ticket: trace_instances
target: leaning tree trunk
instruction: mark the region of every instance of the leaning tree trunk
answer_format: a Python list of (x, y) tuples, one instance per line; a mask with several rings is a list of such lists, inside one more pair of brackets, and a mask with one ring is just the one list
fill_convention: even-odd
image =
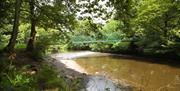
[(16, 43), (17, 35), (18, 37), (19, 24), (20, 10), (21, 4), (21, 0), (16, 0), (15, 9), (15, 14), (14, 19), (13, 30), (11, 34), (11, 37), (7, 46), (5, 49), (5, 51), (10, 52), (14, 51), (14, 47)]
[(36, 28), (35, 30), (36, 24), (36, 19), (34, 11), (35, 13), (35, 6), (34, 8), (35, 2), (34, 0), (30, 0), (29, 3), (30, 8), (30, 12), (31, 26), (31, 31), (30, 38), (28, 42), (27, 46), (26, 50), (27, 48), (27, 51), (31, 51), (35, 49), (35, 45), (34, 45), (36, 34)]

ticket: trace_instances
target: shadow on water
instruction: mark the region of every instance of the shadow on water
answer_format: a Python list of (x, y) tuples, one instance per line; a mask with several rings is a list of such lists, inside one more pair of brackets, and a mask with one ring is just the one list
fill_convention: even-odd
[(148, 63), (155, 64), (160, 64), (169, 66), (177, 68), (180, 68), (180, 60), (174, 60), (168, 59), (158, 58), (144, 57), (138, 57), (134, 56), (122, 55), (117, 54), (116, 56), (116, 54), (114, 55), (108, 56), (114, 59), (130, 59), (132, 61), (136, 61)]
[[(138, 87), (134, 89), (142, 89), (137, 91), (156, 91), (160, 89), (169, 89), (165, 91), (178, 91), (179, 91), (180, 81), (180, 69), (176, 67), (170, 67), (174, 65), (169, 66), (167, 62), (166, 65), (162, 65), (166, 63), (160, 63), (154, 62), (154, 60), (149, 58), (147, 62), (146, 60), (148, 59), (139, 58), (140, 57), (137, 58), (126, 56), (123, 57), (115, 55), (112, 56), (110, 55), (107, 56), (85, 57), (77, 59), (76, 62), (83, 67), (89, 72), (92, 74), (96, 74), (96, 73), (100, 74), (104, 74), (112, 79), (119, 81), (123, 81), (136, 87)], [(172, 89), (171, 87), (173, 87), (173, 90)]]

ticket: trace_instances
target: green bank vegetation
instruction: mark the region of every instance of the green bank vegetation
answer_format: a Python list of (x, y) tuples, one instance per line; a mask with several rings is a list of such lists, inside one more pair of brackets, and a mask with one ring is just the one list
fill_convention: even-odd
[[(165, 58), (165, 57), (178, 59), (180, 50), (180, 39), (179, 41), (180, 31), (179, 24), (180, 18), (180, 10), (179, 6), (180, 4), (179, 0), (125, 0), (121, 2), (112, 0), (110, 0), (115, 10), (116, 10), (114, 15), (112, 17), (105, 25), (93, 23), (92, 20), (82, 20), (78, 22), (78, 25), (73, 32), (73, 37), (71, 37), (72, 41), (76, 42), (81, 41), (83, 42), (75, 43), (71, 45), (72, 49), (88, 49), (96, 51), (110, 52), (140, 55), (146, 56), (159, 57)], [(93, 42), (94, 41), (98, 41), (99, 40), (104, 40), (108, 42)], [(111, 40), (119, 40), (116, 42), (111, 42)], [(89, 43), (85, 42), (88, 41), (93, 41)]]
[[(70, 79), (65, 76), (60, 70), (60, 72), (56, 71), (56, 70), (53, 66), (48, 64), (43, 60), (32, 59), (28, 54), (22, 53), (24, 54), (19, 53), (16, 55), (17, 54), (6, 55), (8, 54), (1, 55), (1, 59), (0, 70), (1, 70), (0, 75), (0, 90), (3, 91), (26, 91), (24, 90), (31, 91), (39, 91), (43, 90), (50, 91), (76, 91), (83, 88), (82, 81), (82, 79), (78, 78), (74, 78)], [(8, 59), (7, 57), (8, 55)]]

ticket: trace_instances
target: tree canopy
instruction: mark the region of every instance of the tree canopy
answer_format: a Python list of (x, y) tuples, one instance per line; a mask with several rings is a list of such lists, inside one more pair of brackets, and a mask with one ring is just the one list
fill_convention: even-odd
[[(117, 42), (106, 43), (102, 43), (102, 47), (103, 46), (109, 46), (108, 51), (122, 52), (121, 46), (127, 45), (126, 53), (131, 53), (136, 52), (144, 54), (148, 53), (153, 54), (168, 54), (175, 53), (177, 56), (179, 51), (180, 32), (180, 0), (44, 0), (20, 0), (21, 2), (19, 6), (15, 5), (19, 0), (14, 1), (12, 0), (3, 0), (0, 5), (0, 10), (1, 14), (0, 20), (1, 38), (2, 46), (7, 45), (8, 41), (11, 46), (8, 50), (13, 51), (16, 43), (23, 43), (27, 46), (27, 50), (36, 49), (37, 45), (36, 45), (44, 35), (48, 37), (54, 35), (47, 35), (46, 31), (48, 32), (56, 30), (57, 33), (51, 33), (54, 34), (59, 34), (55, 36), (60, 36), (62, 37), (52, 37), (49, 41), (53, 41), (53, 39), (57, 38), (56, 40), (63, 44), (67, 46), (66, 48), (73, 48), (74, 45), (72, 43), (74, 39), (81, 40), (120, 40)], [(97, 43), (93, 43), (89, 44), (82, 44), (91, 49), (91, 47), (100, 47), (94, 45), (101, 45)], [(19, 25), (24, 26), (23, 30), (22, 28), (18, 29)], [(44, 33), (39, 31), (42, 31), (38, 29), (44, 29)], [(13, 45), (12, 45), (10, 41), (13, 41)], [(77, 43), (75, 47), (78, 47)], [(104, 51), (107, 49), (103, 49)], [(19, 17), (18, 19), (17, 14)], [(12, 33), (15, 32), (15, 34)]]

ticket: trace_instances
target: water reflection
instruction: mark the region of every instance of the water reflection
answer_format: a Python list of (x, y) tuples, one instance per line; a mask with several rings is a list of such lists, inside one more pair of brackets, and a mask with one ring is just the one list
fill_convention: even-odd
[(118, 58), (114, 58), (110, 56), (107, 56), (103, 57), (93, 57), (76, 59), (76, 62), (81, 66), (86, 69), (86, 71), (90, 73), (91, 74), (96, 74), (105, 75), (117, 81), (122, 81), (122, 80), (134, 86), (139, 87), (135, 89), (137, 90), (138, 89), (145, 91), (180, 91), (180, 68), (173, 67), (166, 65), (159, 64), (153, 63), (144, 62), (143, 60), (137, 59), (130, 59)]

